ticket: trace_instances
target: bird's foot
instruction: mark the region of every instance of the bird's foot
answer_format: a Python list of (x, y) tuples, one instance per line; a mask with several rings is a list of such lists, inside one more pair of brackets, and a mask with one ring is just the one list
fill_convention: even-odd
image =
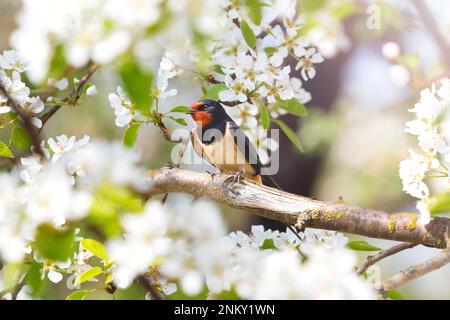
[(170, 169), (171, 169), (175, 168), (175, 164), (170, 160), (166, 163), (166, 167)]
[(206, 170), (206, 173), (210, 174), (213, 179), (218, 175), (221, 173), (217, 171), (216, 172), (212, 172), (208, 170)]

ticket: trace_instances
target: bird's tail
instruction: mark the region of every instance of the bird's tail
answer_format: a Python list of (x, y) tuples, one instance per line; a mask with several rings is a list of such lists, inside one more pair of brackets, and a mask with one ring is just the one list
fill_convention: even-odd
[(278, 184), (272, 177), (273, 176), (267, 175), (262, 175), (262, 181), (264, 185), (268, 185), (269, 186), (273, 185), (273, 187), (278, 188), (276, 189), (282, 190), (282, 189)]
[[(280, 190), (282, 190), (282, 189), (276, 181), (269, 175), (261, 175), (264, 185), (267, 185), (275, 187)], [(301, 241), (303, 241), (298, 232), (295, 226), (291, 225), (287, 223), (284, 223), (287, 228)]]

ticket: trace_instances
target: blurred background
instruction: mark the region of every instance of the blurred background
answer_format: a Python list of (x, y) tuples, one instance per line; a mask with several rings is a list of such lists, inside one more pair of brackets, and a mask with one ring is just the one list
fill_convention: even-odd
[[(348, 13), (337, 23), (327, 18), (328, 11), (321, 8), (340, 1), (316, 1), (320, 4), (310, 15), (324, 23), (321, 48), (326, 60), (317, 67), (317, 76), (304, 85), (312, 95), (312, 101), (307, 104), (308, 116), (301, 119), (287, 115), (282, 117), (298, 134), (305, 148), (304, 154), (296, 151), (291, 142), (281, 135), (280, 148), (280, 171), (274, 178), (284, 190), (330, 202), (342, 197), (347, 203), (388, 211), (415, 211), (415, 201), (403, 192), (398, 172), (399, 162), (407, 157), (407, 149), (415, 143), (413, 138), (404, 132), (404, 122), (413, 118), (407, 111), (418, 99), (420, 90), (448, 74), (450, 65), (449, 52), (443, 52), (447, 45), (433, 33), (436, 27), (443, 38), (450, 34), (450, 2), (437, 0), (417, 1), (342, 1), (348, 4)], [(111, 70), (104, 66), (93, 79), (100, 93), (75, 109), (65, 109), (55, 115), (45, 128), (45, 138), (62, 134), (81, 136), (86, 134), (107, 139), (122, 139), (123, 129), (114, 126), (114, 115), (107, 98), (108, 92), (114, 92), (118, 82)], [(406, 285), (399, 290), (407, 299), (450, 299), (450, 265)], [(167, 164), (172, 146), (161, 137), (159, 130), (153, 127), (147, 127), (140, 132), (136, 147), (142, 153), (147, 168), (156, 168)], [(382, 277), (387, 277), (410, 265), (420, 262), (435, 254), (435, 249), (417, 247), (396, 255), (380, 263)], [(10, 34), (15, 28), (15, 15), (20, 8), (20, 1), (0, 0), (0, 50), (10, 48)], [(230, 232), (237, 229), (247, 231), (252, 224), (262, 224), (267, 227), (284, 229), (283, 225), (222, 206), (222, 213), (229, 223)], [(178, 96), (163, 101), (162, 109), (180, 105), (188, 105), (202, 95), (199, 88), (177, 79)], [(395, 244), (388, 241), (370, 239), (370, 243), (385, 248)], [(157, 65), (161, 56), (149, 58), (149, 64)], [(362, 262), (367, 254), (361, 253), (360, 258)], [(424, 8), (429, 11), (429, 16), (423, 13)], [(350, 235), (351, 240), (362, 238)]]

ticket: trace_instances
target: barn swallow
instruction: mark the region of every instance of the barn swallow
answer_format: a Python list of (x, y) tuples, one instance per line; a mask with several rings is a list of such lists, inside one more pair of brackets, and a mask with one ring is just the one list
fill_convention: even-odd
[(255, 148), (243, 131), (232, 119), (226, 112), (219, 102), (212, 100), (202, 100), (193, 103), (187, 113), (191, 115), (195, 123), (191, 133), (191, 139), (194, 149), (198, 155), (217, 168), (223, 173), (234, 174), (238, 177), (243, 177), (253, 181), (258, 184), (262, 184), (261, 173), (262, 164)]
[[(191, 132), (191, 141), (195, 151), (201, 157), (224, 173), (233, 174), (249, 179), (260, 185), (264, 182), (270, 181), (276, 188), (281, 189), (277, 183), (269, 176), (261, 176), (261, 171), (262, 165), (256, 150), (251, 142), (239, 126), (230, 117), (219, 102), (212, 100), (202, 100), (193, 103), (187, 113), (191, 115), (195, 123), (194, 127)], [(301, 237), (293, 226), (286, 223), (284, 224), (302, 241)]]

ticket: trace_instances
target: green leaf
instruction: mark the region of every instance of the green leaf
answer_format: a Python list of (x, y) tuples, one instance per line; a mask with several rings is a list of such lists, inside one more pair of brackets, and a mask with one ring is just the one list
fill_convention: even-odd
[(126, 57), (122, 62), (119, 70), (119, 74), (122, 80), (125, 89), (136, 108), (144, 113), (148, 113), (151, 106), (153, 100), (150, 93), (153, 77), (151, 73), (143, 70), (133, 57)]
[(334, 17), (335, 17), (340, 20), (341, 20), (349, 16), (355, 12), (355, 6), (353, 3), (349, 2), (345, 3), (345, 2), (341, 4), (334, 8), (332, 13)]
[(270, 56), (279, 50), (275, 47), (267, 47), (265, 48), (264, 49), (265, 53), (269, 56)]
[(273, 120), (282, 130), (284, 133), (299, 151), (303, 152), (303, 149), (300, 141), (297, 136), (297, 135), (290, 127), (280, 120)]
[(371, 245), (365, 241), (352, 241), (354, 242), (349, 242), (347, 245), (347, 247), (353, 250), (360, 251), (380, 251), (381, 249), (377, 247)]
[(178, 123), (183, 126), (186, 126), (187, 124), (186, 120), (182, 118), (166, 117), (167, 118), (168, 118)]
[(289, 113), (298, 116), (303, 117), (307, 115), (307, 110), (305, 106), (296, 99), (294, 98), (287, 101), (289, 102), (284, 106), (284, 109)]
[(300, 4), (301, 4), (301, 8), (302, 8), (304, 12), (312, 12), (317, 10), (321, 8), (327, 2), (324, 0), (302, 0)]
[(57, 261), (65, 261), (73, 256), (75, 248), (74, 249), (75, 234), (73, 229), (69, 229), (65, 230), (57, 229), (53, 226), (49, 224), (44, 224), (39, 226), (37, 230), (37, 234), (35, 242), (38, 250), (43, 256), (49, 259)]
[(105, 261), (106, 263), (110, 263), (110, 259), (107, 252), (106, 248), (99, 242), (92, 239), (84, 239), (82, 240), (81, 241), (81, 245), (95, 256), (100, 259)]
[(49, 70), (47, 76), (47, 78), (51, 78), (60, 79), (64, 74), (67, 64), (66, 56), (64, 50), (64, 46), (60, 45), (56, 45), (58, 46), (54, 47), (53, 54), (51, 58)]
[(189, 107), (187, 106), (179, 105), (181, 106), (178, 106), (174, 108), (169, 111), (171, 113), (185, 113), (189, 111)]
[(216, 65), (214, 68), (214, 71), (222, 75), (226, 75), (225, 74), (221, 66), (220, 65)]
[(219, 100), (219, 93), (227, 89), (227, 87), (224, 83), (221, 83), (214, 85), (208, 89), (206, 93), (200, 100), (210, 99), (211, 100)]
[(66, 300), (84, 300), (87, 295), (90, 291), (91, 290), (79, 290), (72, 293), (68, 296), (67, 295)]
[(85, 282), (103, 273), (103, 270), (99, 267), (94, 267), (82, 273), (75, 279), (74, 284), (76, 286)]
[(14, 158), (14, 156), (8, 146), (4, 143), (0, 141), (0, 157), (13, 158)]
[(26, 280), (27, 285), (31, 288), (30, 293), (32, 297), (39, 297), (43, 294), (42, 293), (46, 291), (47, 284), (45, 280), (46, 279), (42, 279), (41, 274), (42, 265), (34, 261), (32, 261), (29, 269), (28, 270)]
[(264, 130), (268, 130), (268, 129), (270, 125), (270, 115), (268, 110), (264, 104), (261, 104), (260, 107), (261, 120), (262, 124)]
[(256, 44), (256, 38), (254, 34), (252, 29), (250, 27), (247, 22), (243, 20), (240, 24), (240, 28), (243, 36), (247, 44), (250, 48), (254, 48)]
[(113, 281), (114, 279), (113, 280), (113, 275), (110, 273), (108, 273), (105, 278), (105, 282), (104, 280), (105, 283), (109, 283)]
[(388, 298), (392, 299), (393, 300), (405, 300), (404, 296), (397, 290), (390, 290), (388, 293)]
[(132, 148), (135, 144), (138, 134), (139, 129), (141, 125), (139, 124), (134, 124), (132, 125), (126, 129), (124, 136), (123, 142), (126, 147)]
[(265, 239), (262, 246), (261, 247), (262, 250), (272, 249), (276, 249), (276, 247), (274, 243), (273, 239)]
[(432, 215), (440, 213), (450, 212), (450, 193), (446, 192), (431, 197), (429, 203), (428, 208), (430, 212)]
[(11, 137), (12, 141), (17, 148), (23, 149), (27, 149), (29, 148), (31, 144), (31, 140), (26, 131), (20, 127), (14, 127)]
[(246, 0), (246, 5), (248, 12), (248, 16), (252, 21), (255, 25), (260, 25), (260, 24), (262, 20), (262, 12), (261, 7), (262, 5), (259, 0)]

